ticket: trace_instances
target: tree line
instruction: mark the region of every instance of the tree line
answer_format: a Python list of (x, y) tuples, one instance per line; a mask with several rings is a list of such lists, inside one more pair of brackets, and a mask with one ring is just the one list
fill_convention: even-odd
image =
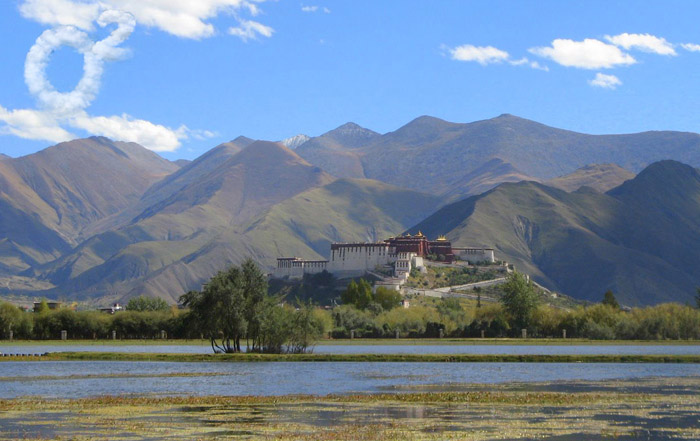
[(564, 309), (544, 304), (530, 281), (522, 273), (509, 273), (507, 282), (501, 286), (502, 296), (499, 302), (468, 307), (455, 297), (436, 299), (432, 302), (423, 301), (407, 309), (381, 308), (368, 297), (365, 283), (358, 281), (353, 289), (364, 286), (364, 291), (361, 295), (345, 293), (342, 297), (350, 300), (332, 310), (333, 324), (332, 335), (337, 338), (359, 337), (372, 338), (393, 338), (398, 333), (401, 337), (428, 338), (446, 337), (459, 338), (478, 338), (482, 336), (490, 338), (521, 337), (523, 328), (527, 330), (527, 336), (537, 338), (566, 336), (570, 338), (662, 340), (667, 339), (700, 339), (700, 288), (697, 294), (697, 307), (672, 303), (628, 310), (622, 310), (612, 292), (605, 293), (601, 303), (569, 309)]
[(400, 308), (402, 297), (396, 292), (379, 286), (374, 292), (366, 279), (353, 280), (341, 296), (342, 305), (326, 310), (314, 306), (308, 301), (288, 302), (280, 295), (269, 295), (266, 277), (251, 260), (218, 273), (199, 291), (191, 291), (180, 298), (186, 309), (179, 309), (160, 299), (138, 297), (130, 300), (125, 310), (112, 315), (96, 311), (50, 310), (45, 302), (40, 303), (33, 313), (27, 313), (8, 303), (0, 303), (0, 338), (8, 339), (11, 331), (14, 339), (58, 339), (64, 330), (70, 339), (110, 339), (114, 331), (119, 339), (159, 339), (163, 330), (170, 339), (209, 339), (213, 352), (305, 352), (319, 339), (328, 335), (337, 338), (361, 337), (372, 338), (415, 337), (519, 337), (525, 328), (529, 337), (562, 337), (564, 333), (570, 338), (655, 340), (662, 339), (700, 339), (700, 289), (697, 294), (698, 307), (673, 303), (622, 310), (612, 292), (605, 293), (601, 303), (567, 310), (543, 304), (530, 281), (520, 273), (511, 273), (501, 289), (503, 294), (499, 302), (466, 306), (457, 298), (411, 300), (410, 308)]

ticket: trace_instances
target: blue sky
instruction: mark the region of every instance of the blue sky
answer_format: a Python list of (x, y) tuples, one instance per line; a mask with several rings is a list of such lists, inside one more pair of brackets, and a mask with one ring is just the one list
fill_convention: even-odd
[[(241, 135), (274, 141), (301, 133), (315, 136), (350, 121), (382, 133), (393, 130), (423, 114), (458, 122), (468, 122), (510, 113), (554, 126), (589, 133), (621, 133), (665, 129), (700, 132), (700, 50), (699, 4), (695, 2), (585, 1), (323, 1), (171, 0), (9, 0), (0, 3), (0, 151), (13, 157), (28, 154), (67, 138), (100, 135), (134, 140), (170, 159), (196, 157), (217, 144)], [(92, 73), (71, 96), (51, 92), (72, 92), (83, 75), (84, 53)], [(29, 52), (31, 61), (28, 75), (24, 71)], [(56, 43), (72, 41), (77, 49)]]

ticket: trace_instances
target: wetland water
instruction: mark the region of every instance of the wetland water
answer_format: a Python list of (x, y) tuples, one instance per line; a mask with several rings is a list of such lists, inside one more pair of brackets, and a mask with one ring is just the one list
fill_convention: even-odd
[(658, 377), (687, 377), (700, 378), (700, 364), (612, 363), (496, 363), (348, 362), (180, 363), (174, 362), (49, 361), (45, 362), (0, 362), (0, 398), (31, 396), (46, 398), (75, 398), (105, 395), (144, 395), (189, 396), (224, 395), (233, 396), (256, 395), (265, 396), (299, 394), (317, 395), (406, 391), (428, 385), (450, 391), (456, 385), (478, 383), (485, 384), (523, 382), (592, 381), (618, 379)]
[[(420, 344), (395, 344), (375, 345), (351, 344), (345, 345), (321, 344), (314, 348), (314, 353), (327, 354), (489, 354), (536, 355), (645, 355), (700, 355), (700, 345), (696, 344), (665, 345), (661, 344), (603, 345), (588, 344), (584, 345), (573, 344), (563, 345), (515, 345), (499, 344), (495, 345), (475, 344), (446, 344), (442, 345)], [(0, 343), (0, 353), (16, 354), (21, 353), (32, 354), (50, 352), (107, 352), (140, 353), (211, 353), (211, 347), (207, 344), (194, 344), (142, 345), (136, 344), (118, 345), (106, 343), (90, 344), (33, 344), (29, 345)]]

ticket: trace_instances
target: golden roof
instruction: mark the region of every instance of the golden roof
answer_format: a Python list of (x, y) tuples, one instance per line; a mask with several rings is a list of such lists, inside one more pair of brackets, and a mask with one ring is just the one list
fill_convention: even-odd
[(415, 237), (424, 237), (424, 236), (420, 230), (419, 231), (416, 235)]
[(447, 241), (447, 239), (445, 235), (440, 235), (437, 239), (437, 241)]

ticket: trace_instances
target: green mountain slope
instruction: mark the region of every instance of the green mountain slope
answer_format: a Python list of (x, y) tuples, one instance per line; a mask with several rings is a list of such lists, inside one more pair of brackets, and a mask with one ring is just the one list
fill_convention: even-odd
[[(441, 202), (439, 198), (369, 180), (337, 180), (321, 186), (312, 186), (296, 195), (274, 204), (260, 214), (240, 223), (231, 222), (229, 218), (207, 216), (212, 210), (206, 203), (191, 207), (206, 228), (187, 237), (159, 239), (152, 226), (161, 215), (145, 218), (128, 227), (93, 237), (76, 252), (59, 260), (63, 264), (48, 267), (40, 277), (59, 286), (49, 294), (86, 299), (98, 297), (105, 301), (114, 301), (124, 297), (143, 294), (162, 297), (172, 302), (189, 289), (196, 289), (222, 267), (250, 257), (271, 268), (279, 256), (327, 257), (330, 242), (339, 240), (354, 241), (379, 240), (402, 231), (437, 208)], [(180, 213), (165, 216), (178, 225), (187, 222)]]
[(544, 285), (581, 299), (598, 301), (607, 289), (612, 289), (624, 303), (631, 305), (650, 304), (666, 301), (691, 301), (696, 286), (700, 285), (700, 173), (691, 167), (674, 161), (664, 161), (650, 165), (635, 178), (604, 194), (585, 188), (571, 193), (532, 182), (502, 185), (482, 195), (469, 198), (445, 207), (414, 227), (410, 231), (420, 230), (431, 236), (445, 233), (457, 245), (492, 245), (500, 257), (514, 263), (517, 268), (531, 274)]

